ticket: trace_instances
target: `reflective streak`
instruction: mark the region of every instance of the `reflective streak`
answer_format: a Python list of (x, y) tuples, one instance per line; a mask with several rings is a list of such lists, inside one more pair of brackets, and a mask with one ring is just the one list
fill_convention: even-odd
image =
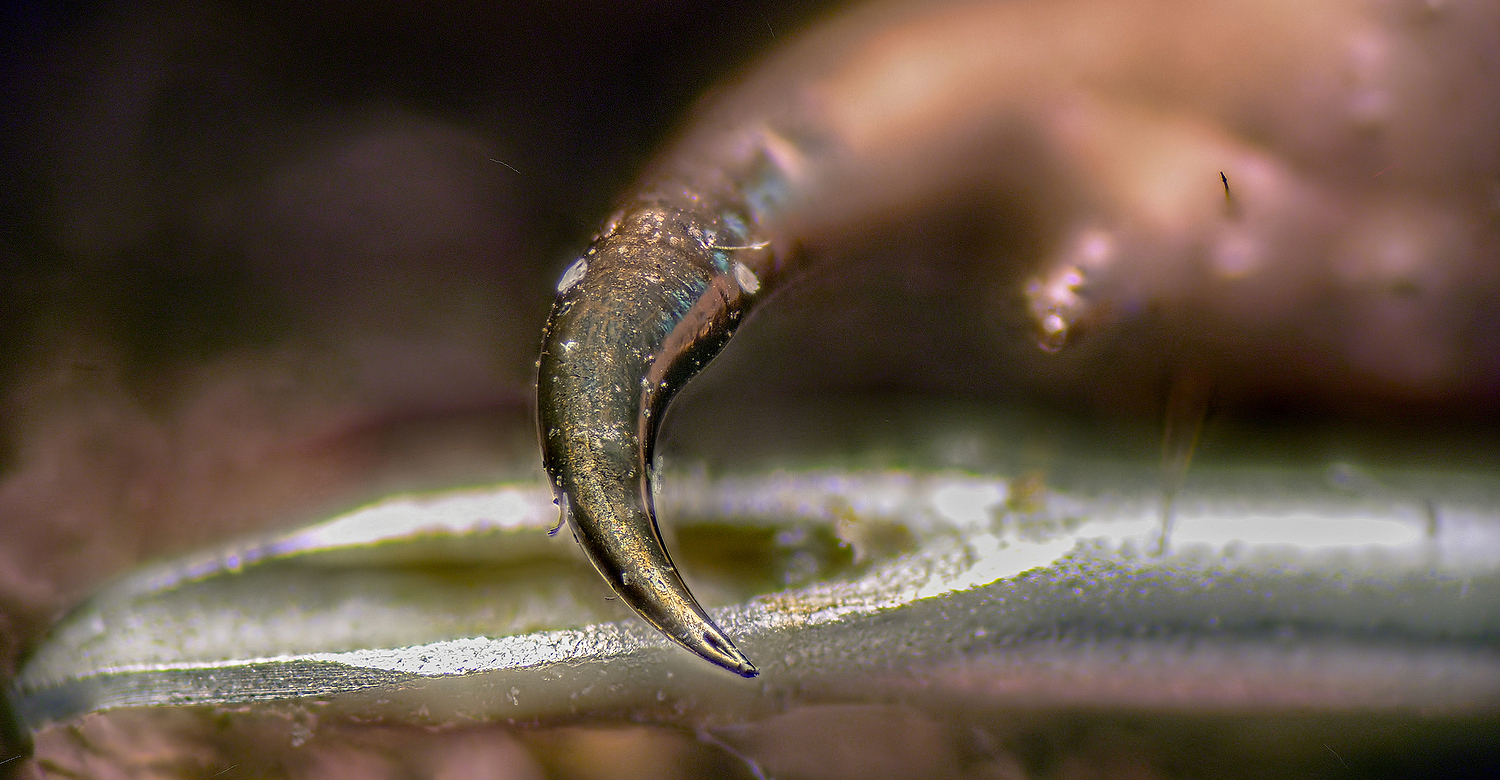
[[(709, 481), (673, 479), (658, 500), (689, 531), (698, 523), (759, 544), (736, 555), (772, 571), (733, 569), (713, 575), (707, 559), (690, 559), (716, 593), (779, 580), (779, 553), (841, 523), (899, 523), (913, 546), (870, 548), (864, 564), (800, 587), (759, 590), (707, 613), (762, 661), (755, 684), (715, 673), (606, 599), (575, 545), (550, 536), (547, 492), (525, 486), (391, 501), (279, 538), (239, 544), (145, 570), (95, 597), (60, 624), (23, 669), (12, 697), (31, 727), (100, 709), (317, 697), (326, 713), (424, 723), (483, 717), (547, 718), (633, 711), (687, 721), (769, 713), (826, 690), (875, 699), (918, 679), (966, 679), (976, 686), (963, 706), (1061, 705), (1251, 709), (1292, 703), (1317, 712), (1359, 707), (1500, 713), (1500, 506), (1471, 499), (1436, 500), (1441, 523), (1425, 534), (1422, 506), (1393, 493), (1371, 501), (1312, 476), (1277, 472), (1221, 475), (1213, 492), (1186, 490), (1171, 555), (1154, 556), (1160, 495), (1153, 469), (1100, 495), (1051, 490), (1033, 494), (1024, 513), (1008, 506), (1008, 479), (908, 472), (800, 472)], [(1471, 496), (1496, 495), (1491, 481), (1444, 482), (1423, 476), (1386, 480)], [(203, 560), (255, 562), (205, 575)]]
[(1375, 517), (1322, 517), (1309, 514), (1290, 514), (1286, 515), (1262, 515), (1202, 517), (1181, 520), (1173, 532), (1173, 542), (1179, 544), (1202, 544), (1220, 548), (1236, 543), (1270, 546), (1283, 545), (1305, 549), (1378, 547), (1399, 548), (1409, 545), (1419, 538), (1422, 529), (1413, 523)]
[[(801, 262), (793, 249), (861, 232), (982, 185), (1035, 207), (1042, 256), (1018, 257), (1039, 348), (1052, 353), (1134, 317), (1166, 359), (1191, 362), (1207, 386), (1275, 394), (1493, 401), (1494, 350), (1470, 336), (1492, 322), (1474, 306), (1500, 290), (1492, 207), (1496, 92), (1471, 76), (1496, 65), (1493, 3), (1451, 3), (1416, 22), (1369, 0), (1331, 0), (1294, 12), (1276, 3), (1103, 3), (1084, 0), (874, 4), (816, 29), (780, 50), (697, 112), (694, 124), (647, 169), (583, 259), (562, 277), (539, 361), (538, 397), (545, 460), (562, 508), (591, 561), (624, 601), (671, 639), (715, 664), (748, 676), (755, 668), (697, 604), (662, 545), (652, 504), (655, 436), (674, 394), (726, 344), (754, 301), (769, 295)], [(1371, 179), (1390, 159), (1442, 179)], [(1194, 436), (1184, 432), (1166, 462), (1185, 471)], [(1095, 391), (1100, 397), (1120, 390), (1113, 376)], [(1451, 95), (1441, 110), (1431, 111), (1430, 94)], [(1446, 140), (1454, 127), (1468, 128), (1461, 144)]]

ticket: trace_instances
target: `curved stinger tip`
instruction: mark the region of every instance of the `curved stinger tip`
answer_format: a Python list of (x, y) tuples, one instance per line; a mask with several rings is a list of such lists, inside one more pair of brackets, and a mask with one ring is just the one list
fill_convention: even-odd
[(570, 270), (547, 326), (538, 375), (538, 409), (545, 464), (565, 514), (585, 554), (623, 602), (670, 639), (709, 662), (747, 678), (757, 676), (758, 670), (698, 604), (665, 551), (651, 504), (650, 463), (657, 426), (673, 394), (725, 344), (754, 292), (733, 276), (733, 268), (717, 268), (698, 237), (706, 234), (701, 220), (688, 212), (648, 205), (624, 214), (616, 230), (597, 241), (581, 271)]

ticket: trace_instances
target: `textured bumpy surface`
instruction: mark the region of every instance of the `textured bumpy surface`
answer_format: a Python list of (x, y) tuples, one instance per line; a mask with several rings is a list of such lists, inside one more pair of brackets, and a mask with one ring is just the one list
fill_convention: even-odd
[(1184, 498), (1165, 556), (1153, 554), (1162, 532), (1153, 470), (1117, 472), (1105, 486), (1047, 492), (1024, 480), (945, 473), (805, 472), (677, 482), (660, 497), (686, 538), (739, 539), (736, 560), (724, 560), (716, 544), (686, 544), (687, 561), (720, 600), (713, 614), (762, 660), (760, 680), (737, 682), (680, 652), (608, 600), (572, 543), (546, 535), (554, 515), (545, 491), (529, 485), (393, 500), (284, 536), (234, 545), (142, 570), (75, 612), (26, 666), (16, 690), (20, 716), (33, 728), (94, 711), (175, 704), (236, 706), (259, 701), (319, 698), (323, 714), (438, 725), (465, 718), (559, 721), (621, 712), (684, 723), (755, 717), (824, 698), (868, 702), (894, 696), (927, 703), (945, 718), (1015, 707), (1089, 707), (1241, 713), (1283, 710), (1387, 716), (1412, 709), (1447, 718), (1490, 718), (1500, 706), (1500, 577), (1500, 505), (1494, 481), (1416, 473), (1369, 475), (1343, 463), (1330, 471), (1211, 471)]

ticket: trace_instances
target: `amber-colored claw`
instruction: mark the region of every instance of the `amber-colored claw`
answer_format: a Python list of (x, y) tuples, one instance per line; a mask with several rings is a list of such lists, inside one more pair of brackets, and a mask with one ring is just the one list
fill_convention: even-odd
[(651, 502), (651, 453), (657, 425), (673, 392), (724, 346), (750, 297), (721, 253), (712, 248), (713, 225), (686, 211), (660, 206), (644, 206), (631, 211), (564, 275), (545, 335), (538, 382), (539, 416), (545, 463), (565, 515), (587, 556), (622, 600), (665, 635), (705, 659), (748, 678), (758, 671), (699, 605), (682, 580), (662, 543)]

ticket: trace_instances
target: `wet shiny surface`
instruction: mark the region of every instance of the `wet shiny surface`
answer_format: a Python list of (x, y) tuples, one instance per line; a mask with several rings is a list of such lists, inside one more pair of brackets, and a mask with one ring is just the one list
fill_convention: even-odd
[[(544, 459), (581, 542), (613, 588), (651, 623), (704, 658), (745, 675), (755, 670), (698, 608), (663, 551), (650, 508), (656, 432), (671, 396), (723, 347), (738, 324), (740, 296), (765, 292), (756, 271), (774, 281), (818, 253), (794, 249), (823, 235), (865, 231), (897, 209), (1008, 175), (963, 171), (969, 160), (1042, 158), (1036, 178), (1065, 190), (1074, 225), (1043, 231), (1051, 256), (1010, 259), (1031, 276), (1024, 286), (1036, 344), (1046, 355), (1060, 352), (1079, 330), (1125, 331), (1143, 320), (1166, 331), (1158, 358), (1179, 362), (1173, 384), (1199, 387), (1203, 411), (1214, 384), (1240, 391), (1264, 382), (1280, 394), (1326, 371), (1330, 383), (1374, 397), (1484, 396), (1498, 378), (1482, 322), (1446, 322), (1442, 311), (1497, 283), (1490, 259), (1500, 244), (1491, 211), (1495, 159), (1476, 135), (1456, 154), (1434, 133), (1414, 138), (1407, 124), (1424, 91), (1392, 73), (1404, 62), (1430, 62), (1449, 46), (1464, 53), (1424, 77), (1452, 85), (1464, 66), (1500, 69), (1479, 32), (1500, 22), (1485, 9), (1464, 6), (1418, 22), (1368, 2), (1328, 3), (1317, 14), (1283, 15), (1252, 5), (1142, 4), (1178, 17), (1173, 25), (1143, 23), (1123, 5), (954, 2), (921, 13), (880, 3), (807, 34), (702, 108), (679, 141), (665, 149), (587, 253), (563, 277), (538, 366)], [(1295, 85), (1290, 104), (1315, 103), (1320, 111), (1307, 137), (1260, 125), (1248, 110)], [(1451, 110), (1488, 128), (1500, 121), (1500, 96), (1477, 86), (1456, 93)], [(1349, 175), (1360, 167), (1422, 155), (1424, 168), (1377, 181)], [(1257, 68), (1253, 85), (1196, 67), (1211, 44), (1218, 60)], [(1200, 357), (1216, 328), (1242, 343), (1228, 366)], [(1453, 174), (1439, 193), (1429, 186), (1436, 172), (1471, 154), (1479, 170)], [(1320, 142), (1353, 148), (1347, 160), (1306, 157)], [(765, 247), (740, 264), (710, 237), (723, 234), (735, 248)], [(1057, 45), (1052, 67), (1040, 68), (1035, 36)], [(1399, 31), (1421, 23), (1429, 34), (1402, 41)], [(1301, 254), (1318, 255), (1327, 270), (1295, 261)], [(1328, 317), (1349, 327), (1343, 335), (1325, 333)], [(1173, 266), (1196, 282), (1164, 281)], [(1280, 371), (1255, 373), (1252, 365), (1274, 360)]]
[(624, 710), (689, 723), (762, 716), (807, 700), (878, 701), (901, 690), (946, 708), (956, 698), (978, 708), (1081, 706), (1132, 710), (1490, 713), (1500, 707), (1499, 490), (1493, 481), (1436, 474), (1380, 474), (1386, 484), (1420, 485), (1425, 498), (1394, 502), (1346, 489), (1347, 463), (1322, 472), (1209, 470), (1180, 498), (1167, 556), (1157, 556), (1160, 500), (1149, 474), (1077, 494), (958, 473), (818, 472), (708, 481), (673, 480), (660, 502), (686, 536), (741, 539), (762, 565), (716, 565), (712, 540), (680, 550), (702, 593), (715, 594), (713, 616), (764, 661), (762, 682), (734, 684), (673, 651), (596, 587), (570, 541), (545, 535), (552, 521), (547, 494), (529, 486), (389, 502), (302, 532), (141, 571), (70, 616), (18, 678), (19, 711), (36, 726), (96, 709), (163, 704), (219, 704), (315, 697), (329, 713), (438, 724), (461, 715), (549, 721)]
[(564, 277), (544, 334), (538, 369), (538, 414), (544, 459), (564, 521), (613, 591), (663, 634), (708, 661), (748, 678), (757, 669), (697, 604), (663, 547), (652, 505), (655, 438), (670, 399), (728, 341), (755, 292), (739, 281), (718, 241), (741, 247), (749, 237), (725, 224), (717, 214), (741, 207), (697, 196), (681, 199), (684, 207), (642, 206), (625, 210)]
[[(15, 215), (0, 260), (0, 660), (12, 678), (51, 625), (107, 583), (147, 562), (337, 515), (384, 495), (523, 481), (542, 487), (530, 410), (539, 323), (613, 200), (674, 143), (671, 128), (700, 123), (691, 101), (751, 90), (710, 120), (730, 124), (780, 107), (750, 136), (767, 155), (741, 157), (755, 208), (796, 215), (797, 250), (809, 260), (680, 399), (661, 433), (667, 480), (961, 470), (1005, 480), (1010, 513), (1118, 483), (1180, 490), (1185, 516), (1208, 474), (1292, 469), (1386, 522), (1371, 539), (1399, 545), (1413, 527), (1444, 540), (1443, 557), (1483, 541), (1446, 546), (1466, 489), (1431, 474), (1497, 473), (1494, 5), (1456, 0), (1305, 3), (1016, 2), (872, 12), (826, 9), (847, 34), (801, 39), (819, 12), (777, 3), (28, 5), (7, 18), (5, 180)], [(1115, 710), (1101, 680), (1137, 680), (1117, 690), (1156, 704), (1191, 693), (1235, 648), (1193, 650), (1135, 637), (1114, 654), (1046, 644), (1046, 658), (934, 645), (943, 620), (968, 625), (966, 612), (941, 613), (907, 647), (991, 659), (928, 674), (925, 654), (812, 687), (783, 713), (694, 727), (654, 709), (593, 710), (578, 721), (538, 726), (484, 718), (447, 720), (441, 727), (329, 715), (320, 700), (123, 709), (76, 718), (38, 731), (36, 759), (8, 761), (29, 777), (972, 777), (1497, 775), (1491, 715)], [(503, 532), (405, 546), (405, 563), (367, 561), (327, 580), (285, 560), (256, 608), (306, 596), (298, 615), (239, 623), (236, 613), (199, 612), (207, 647), (232, 636), (247, 650), (302, 652), (299, 636), (329, 640), (318, 653), (479, 633), (506, 637), (628, 621), (590, 566)], [(664, 516), (664, 535), (710, 613), (783, 591), (854, 581), (931, 541), (905, 524), (811, 498), (799, 512), (827, 518), (803, 530)], [(1307, 643), (1306, 668), (1273, 641), (1223, 675), (1293, 710), (1277, 676), (1256, 677), (1260, 661), (1281, 669), (1317, 668), (1318, 657), (1348, 659), (1349, 680), (1375, 669), (1405, 685), (1433, 665), (1402, 666), (1378, 630), (1357, 645)], [(1258, 506), (1233, 532), (1258, 545), (1283, 533), (1312, 551), (1348, 544), (1350, 519), (1263, 505), (1282, 491), (1274, 479), (1219, 516)], [(694, 139), (698, 153), (646, 171), (653, 180), (722, 169), (701, 160), (757, 148)], [(993, 706), (1027, 699), (1026, 679), (1083, 692), (1073, 705)], [(401, 618), (363, 626), (349, 594), (364, 589)], [(525, 562), (505, 576), (474, 560), (508, 538)], [(1329, 583), (1378, 584), (1371, 615), (1406, 585), (1366, 573)], [(401, 610), (401, 593), (428, 592), (457, 610)], [(210, 578), (179, 593), (229, 598), (234, 578)], [(994, 438), (979, 434), (988, 413), (1022, 420)], [(766, 98), (846, 67), (790, 103)], [(1135, 458), (1136, 476), (1122, 482), (1106, 462)], [(521, 684), (475, 695), (475, 714)], [(988, 62), (997, 70), (964, 80), (965, 63)], [(770, 70), (751, 73), (757, 51), (780, 59)], [(902, 415), (902, 398), (937, 419)]]

